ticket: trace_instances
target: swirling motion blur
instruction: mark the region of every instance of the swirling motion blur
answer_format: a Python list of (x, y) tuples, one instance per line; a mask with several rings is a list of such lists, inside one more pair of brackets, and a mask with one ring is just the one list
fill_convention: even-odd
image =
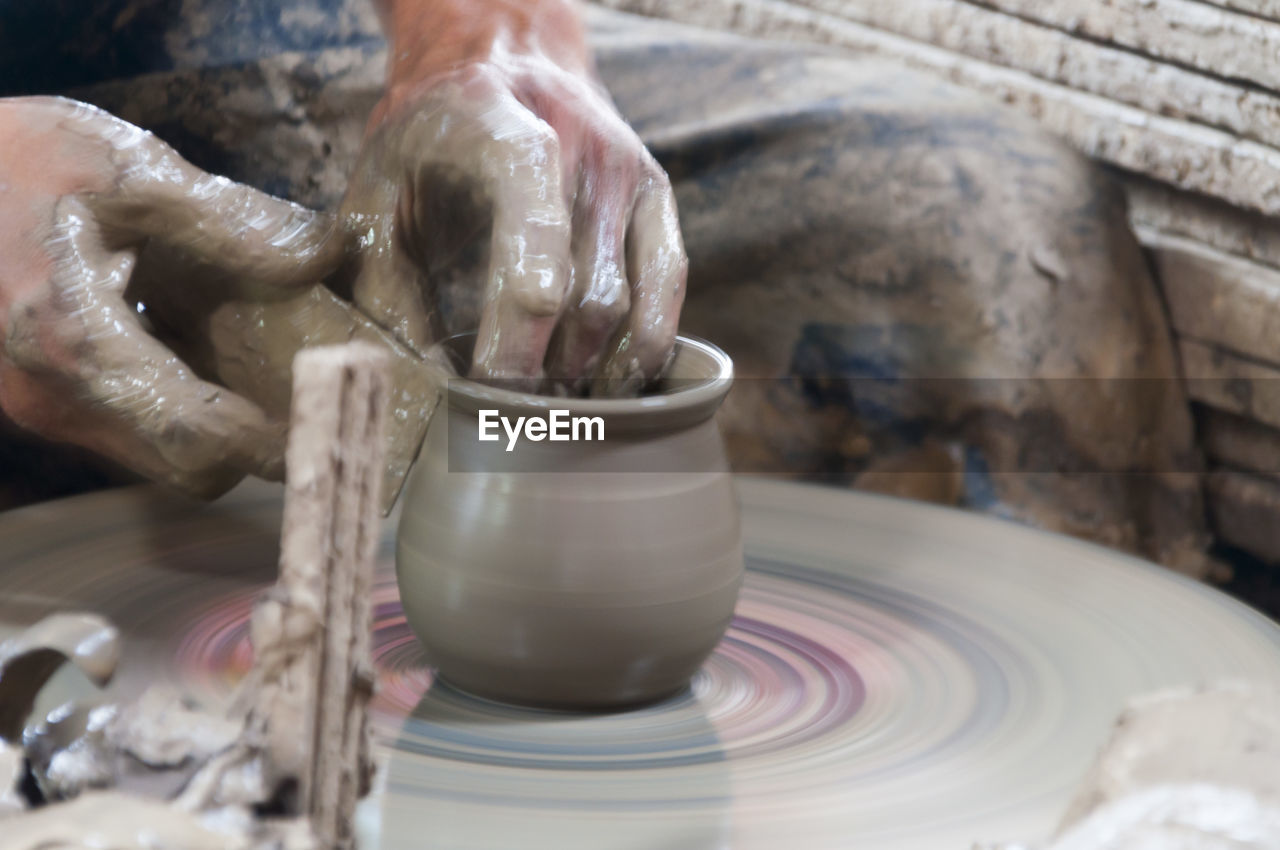
[[(435, 757), (512, 767), (575, 767), (615, 770), (685, 765), (729, 759), (770, 763), (807, 758), (819, 763), (837, 762), (846, 746), (862, 750), (859, 771), (889, 770), (917, 757), (931, 757), (938, 749), (980, 743), (1009, 709), (1007, 675), (1026, 678), (1033, 675), (985, 629), (907, 595), (783, 564), (755, 560), (731, 630), (686, 694), (657, 705), (594, 720), (611, 734), (621, 725), (627, 732), (615, 739), (578, 734), (572, 747), (544, 735), (536, 721), (526, 737), (512, 727), (524, 719), (573, 716), (500, 705), (443, 688), (433, 691), (431, 710), (414, 714), (434, 682), (400, 608), (393, 575), (383, 569), (374, 590), (375, 626), (373, 650), (379, 673), (379, 692), (374, 704), (379, 729), (401, 749)], [(176, 653), (187, 683), (212, 698), (225, 694), (248, 668), (251, 656), (247, 630), (254, 593), (240, 592), (215, 601), (195, 613)], [(901, 717), (919, 717), (912, 704), (927, 706), (930, 716), (911, 735), (901, 736)], [(868, 759), (878, 738), (886, 745), (879, 759)], [(688, 723), (691, 712), (705, 717), (705, 723)], [(481, 717), (494, 722), (494, 731), (486, 733)], [(449, 716), (469, 722), (453, 729)]]
[[(1052, 828), (1126, 698), (1164, 686), (1227, 677), (1273, 680), (1280, 672), (1280, 629), (1256, 612), (1190, 581), (1102, 549), (980, 517), (830, 490), (739, 480), (748, 571), (734, 624), (685, 693), (636, 710), (601, 715), (535, 711), (479, 700), (434, 682), (400, 610), (393, 576), (391, 527), (386, 528), (373, 595), (380, 690), (374, 709), (382, 766), (372, 847), (423, 847), (425, 823), (437, 846), (563, 850), (635, 847), (935, 850), (1002, 838), (1032, 838)], [(249, 665), (248, 622), (254, 598), (274, 577), (280, 515), (279, 492), (255, 484), (209, 508), (178, 503), (145, 491), (118, 491), (0, 517), (0, 573), (5, 577), (0, 626), (11, 630), (55, 607), (98, 611), (121, 626), (129, 666), (116, 683), (128, 688), (172, 673), (200, 696), (223, 699)]]

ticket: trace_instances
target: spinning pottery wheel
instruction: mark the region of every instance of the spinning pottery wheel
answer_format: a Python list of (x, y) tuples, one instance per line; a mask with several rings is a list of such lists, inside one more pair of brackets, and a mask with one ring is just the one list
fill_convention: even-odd
[[(468, 697), (432, 681), (400, 612), (391, 566), (392, 523), (387, 523), (376, 595), (374, 651), (382, 676), (374, 717), (381, 744), (378, 790), (361, 813), (365, 845), (389, 848), (848, 848), (966, 848), (976, 840), (1038, 839), (1052, 829), (1126, 698), (1154, 688), (1234, 677), (1280, 680), (1280, 626), (1217, 592), (1102, 548), (969, 514), (842, 491), (741, 479), (748, 576), (731, 632), (686, 693), (659, 704), (614, 715), (583, 715), (516, 709)], [(111, 617), (126, 634), (126, 665), (112, 687), (123, 694), (168, 675), (212, 700), (224, 698), (248, 664), (247, 620), (254, 595), (274, 578), (280, 507), (280, 488), (253, 483), (208, 507), (183, 503), (146, 489), (91, 495), (0, 516), (0, 617), (9, 633), (56, 609), (89, 609)], [(46, 703), (86, 686), (62, 673)]]

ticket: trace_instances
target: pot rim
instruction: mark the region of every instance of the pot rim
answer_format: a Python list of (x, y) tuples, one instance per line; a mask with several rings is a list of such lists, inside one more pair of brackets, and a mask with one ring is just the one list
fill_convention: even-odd
[(484, 406), (510, 411), (544, 414), (552, 410), (566, 410), (575, 415), (636, 419), (700, 418), (713, 414), (731, 388), (734, 372), (732, 360), (722, 349), (703, 339), (687, 335), (677, 335), (672, 362), (684, 351), (694, 352), (709, 360), (709, 375), (700, 378), (678, 379), (681, 385), (668, 391), (630, 398), (581, 398), (544, 395), (500, 388), (457, 375), (449, 366), (445, 346), (462, 338), (475, 336), (474, 331), (451, 336), (435, 344), (427, 358), (443, 373), (444, 393), (451, 407), (477, 412)]

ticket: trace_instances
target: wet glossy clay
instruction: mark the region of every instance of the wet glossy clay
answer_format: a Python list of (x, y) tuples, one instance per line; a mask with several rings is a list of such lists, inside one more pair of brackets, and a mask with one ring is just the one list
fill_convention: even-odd
[[(463, 689), (503, 701), (580, 708), (619, 706), (663, 697), (682, 688), (722, 638), (734, 611), (743, 571), (737, 503), (714, 414), (731, 385), (732, 365), (725, 353), (703, 342), (681, 336), (666, 383), (649, 396), (627, 399), (566, 399), (513, 392), (466, 380), (451, 379), (407, 486), (397, 538), (397, 575), (405, 614), (442, 678)], [(505, 442), (477, 442), (479, 410), (495, 410), (507, 417), (542, 415), (553, 409), (603, 419), (603, 441), (519, 441), (509, 453)]]

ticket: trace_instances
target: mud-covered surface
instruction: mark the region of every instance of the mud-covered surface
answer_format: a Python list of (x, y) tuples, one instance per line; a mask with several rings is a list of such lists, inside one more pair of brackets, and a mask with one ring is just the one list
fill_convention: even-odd
[[(310, 741), (298, 733), (306, 707), (297, 705), (297, 694), (311, 692), (287, 687), (281, 666), (305, 650), (306, 636), (298, 636), (296, 622), (272, 624), (271, 613), (286, 595), (280, 587), (254, 622), (255, 665), (228, 710), (209, 710), (172, 685), (155, 684), (136, 695), (112, 700), (90, 696), (59, 705), (40, 717), (31, 711), (44, 684), (63, 664), (74, 664), (94, 685), (105, 686), (115, 673), (122, 649), (118, 631), (96, 614), (54, 613), (0, 644), (0, 845), (6, 850), (110, 847), (119, 850), (193, 850), (197, 848), (307, 850), (320, 847), (318, 812), (302, 810), (296, 796), (300, 777), (315, 758)], [(367, 745), (347, 768), (360, 779), (351, 801), (369, 790), (373, 767)], [(352, 701), (349, 708), (362, 730), (365, 702), (373, 687), (370, 682), (363, 696)], [(323, 812), (349, 834), (351, 811), (332, 810)]]
[[(276, 799), (275, 789), (265, 784), (274, 761), (246, 733), (244, 720), (203, 710), (192, 699), (167, 685), (152, 686), (133, 699), (110, 701), (90, 697), (58, 706), (40, 718), (31, 712), (44, 683), (66, 663), (74, 666), (99, 688), (109, 683), (119, 664), (122, 648), (118, 629), (97, 615), (71, 612), (50, 615), (0, 644), (0, 821), (0, 846), (10, 850), (65, 847), (180, 848), (312, 846), (306, 822), (257, 816)], [(259, 781), (226, 783), (224, 763), (253, 766), (240, 774)]]

